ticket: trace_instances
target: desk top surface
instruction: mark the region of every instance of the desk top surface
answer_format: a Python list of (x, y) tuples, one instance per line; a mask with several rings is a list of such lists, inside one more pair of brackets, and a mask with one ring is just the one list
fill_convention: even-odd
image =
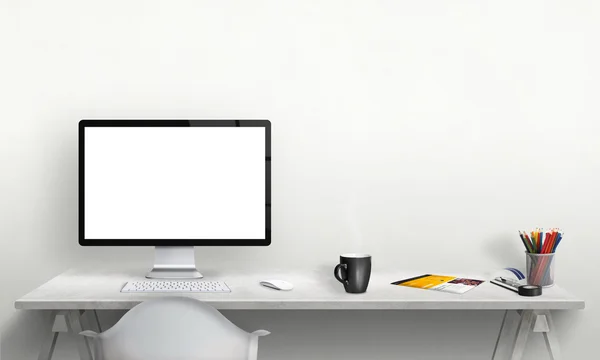
[[(184, 295), (205, 301), (218, 309), (263, 310), (269, 309), (296, 310), (384, 310), (388, 309), (405, 310), (491, 310), (522, 309), (551, 310), (584, 309), (585, 303), (557, 285), (544, 290), (543, 296), (527, 298), (492, 284), (488, 281), (462, 295), (390, 285), (395, 281), (420, 275), (399, 271), (373, 272), (367, 293), (361, 294), (347, 294), (342, 285), (333, 278), (333, 271), (320, 270), (291, 272), (240, 272), (228, 274), (204, 273), (206, 280), (224, 280), (231, 289), (231, 293), (197, 293)], [(182, 296), (182, 294), (146, 293), (120, 293), (121, 288), (129, 281), (144, 280), (144, 269), (139, 268), (134, 270), (82, 269), (69, 270), (47, 282), (15, 302), (16, 309), (39, 310), (91, 309), (129, 309), (148, 299), (165, 296)], [(259, 280), (279, 279), (291, 282), (296, 287), (291, 291), (279, 291), (259, 286)]]

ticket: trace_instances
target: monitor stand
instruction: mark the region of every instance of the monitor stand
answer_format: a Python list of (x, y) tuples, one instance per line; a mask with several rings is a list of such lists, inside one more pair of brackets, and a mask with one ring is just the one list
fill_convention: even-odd
[(155, 249), (155, 260), (153, 269), (146, 275), (147, 278), (156, 279), (196, 279), (204, 277), (196, 268), (194, 246), (157, 246)]

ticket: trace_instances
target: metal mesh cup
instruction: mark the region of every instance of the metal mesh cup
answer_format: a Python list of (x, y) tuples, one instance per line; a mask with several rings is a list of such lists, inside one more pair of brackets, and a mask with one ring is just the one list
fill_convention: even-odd
[(554, 275), (555, 277), (554, 268), (554, 253), (546, 254), (526, 253), (526, 262), (527, 284), (532, 285), (538, 285), (544, 287), (550, 287), (554, 285)]

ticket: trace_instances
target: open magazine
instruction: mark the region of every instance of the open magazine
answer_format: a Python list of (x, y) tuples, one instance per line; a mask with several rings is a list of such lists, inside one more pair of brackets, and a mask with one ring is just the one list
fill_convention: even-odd
[(485, 281), (479, 280), (455, 277), (453, 276), (444, 276), (438, 275), (426, 274), (420, 276), (393, 282), (392, 285), (412, 287), (417, 288), (434, 290), (451, 293), (462, 294), (476, 287)]

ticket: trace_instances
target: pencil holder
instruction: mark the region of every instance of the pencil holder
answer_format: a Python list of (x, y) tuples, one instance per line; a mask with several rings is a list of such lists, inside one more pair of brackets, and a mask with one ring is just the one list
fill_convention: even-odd
[(550, 287), (554, 285), (554, 253), (544, 254), (528, 253), (527, 251), (526, 259), (527, 284), (545, 287)]

